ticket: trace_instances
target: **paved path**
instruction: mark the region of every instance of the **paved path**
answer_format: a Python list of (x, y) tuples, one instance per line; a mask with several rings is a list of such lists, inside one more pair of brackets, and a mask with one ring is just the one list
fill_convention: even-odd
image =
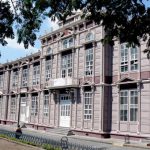
[(43, 150), (41, 148), (29, 146), (24, 144), (19, 144), (15, 142), (10, 142), (12, 141), (5, 139), (7, 140), (3, 139), (0, 139), (0, 150)]
[[(69, 141), (70, 143), (74, 143), (88, 146), (99, 147), (97, 148), (105, 147), (109, 149), (107, 150), (142, 150), (146, 149), (145, 144), (143, 143), (133, 143), (128, 146), (134, 146), (132, 147), (119, 146), (124, 144), (124, 141), (113, 139), (102, 139), (90, 137), (80, 136), (68, 136)], [(21, 130), (26, 134), (38, 136), (55, 140), (60, 141), (62, 137), (62, 135), (48, 132), (46, 131), (42, 131), (30, 129), (25, 128)], [(15, 127), (12, 126), (0, 125), (0, 129), (6, 129), (11, 131), (15, 131)], [(137, 146), (139, 147), (140, 145), (140, 148), (136, 148)], [(115, 144), (112, 144), (113, 143)]]

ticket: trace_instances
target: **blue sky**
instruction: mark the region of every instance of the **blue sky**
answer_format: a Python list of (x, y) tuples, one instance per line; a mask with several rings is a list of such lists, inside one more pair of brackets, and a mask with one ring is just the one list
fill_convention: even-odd
[[(1, 55), (2, 55), (0, 59), (0, 63), (5, 63), (5, 62), (14, 60), (18, 58), (20, 58), (30, 54), (38, 51), (39, 49), (40, 51), (40, 45), (41, 47), (40, 41), (37, 39), (35, 43), (35, 46), (33, 47), (30, 46), (28, 49), (24, 49), (24, 48), (23, 44), (18, 44), (17, 42), (17, 38), (13, 39), (14, 40), (8, 39), (7, 42), (8, 42), (7, 46), (4, 46), (0, 45), (0, 49)], [(41, 27), (40, 31), (37, 35), (38, 38), (39, 36), (51, 31), (53, 27), (53, 31), (54, 30), (58, 28), (57, 22), (51, 22), (51, 20), (50, 19), (46, 19), (43, 23)]]
[[(38, 40), (36, 40), (35, 45), (34, 47), (29, 47), (28, 49), (24, 49), (24, 48), (23, 44), (18, 45), (16, 38), (12, 40), (8, 39), (7, 42), (8, 42), (7, 46), (1, 46), (0, 44), (0, 49), (1, 55), (2, 55), (0, 59), (0, 63), (6, 63), (4, 62), (15, 60), (15, 59), (23, 57), (30, 54), (38, 51), (39, 49), (40, 51), (40, 41)], [(51, 22), (51, 20), (50, 19), (46, 19), (42, 25), (40, 31), (37, 35), (39, 37), (41, 35), (45, 34), (46, 32), (50, 32), (53, 27), (53, 31), (54, 30), (58, 28), (58, 26), (56, 22)], [(143, 1), (147, 7), (150, 7), (150, 0), (143, 0)]]

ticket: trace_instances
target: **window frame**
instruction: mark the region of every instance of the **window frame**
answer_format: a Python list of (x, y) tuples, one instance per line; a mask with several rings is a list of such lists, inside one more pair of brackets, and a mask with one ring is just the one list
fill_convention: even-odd
[(44, 96), (43, 107), (43, 115), (44, 117), (48, 117), (49, 115), (49, 94), (45, 94)]
[(19, 78), (19, 70), (13, 70), (12, 77), (12, 87), (14, 88), (18, 86), (19, 80), (18, 82)]
[(38, 116), (38, 96), (31, 96), (31, 116)]
[(32, 85), (34, 86), (35, 85), (39, 85), (40, 83), (40, 64), (38, 65), (34, 65), (33, 67), (32, 80)]
[[(93, 74), (94, 63), (94, 59), (92, 58), (94, 58), (94, 54), (93, 47), (91, 48), (85, 49), (85, 64), (84, 75), (87, 76), (92, 76)], [(92, 54), (91, 52), (92, 50)]]
[(29, 72), (29, 68), (27, 67), (28, 68), (24, 68), (22, 69), (22, 73), (21, 86), (23, 87), (27, 87), (28, 86), (28, 82)]
[(17, 97), (11, 97), (10, 108), (10, 114), (12, 115), (16, 114), (16, 107), (17, 109), (16, 104), (17, 106), (16, 101)]
[(72, 77), (73, 73), (73, 57), (72, 53), (68, 53), (70, 54), (62, 55), (61, 58), (61, 78)]
[[(139, 57), (139, 48), (137, 47), (127, 47), (127, 43), (122, 43), (120, 46), (120, 72), (123, 73), (138, 71), (139, 69), (139, 60), (138, 55)], [(134, 50), (137, 52), (132, 53), (132, 50)], [(122, 51), (124, 51), (124, 55), (121, 54), (123, 54)], [(126, 53), (125, 51), (126, 49)], [(133, 55), (133, 59), (132, 57)], [(133, 66), (133, 70), (132, 68)]]
[(72, 37), (68, 37), (70, 38), (67, 38), (62, 41), (62, 45), (63, 49), (67, 49), (73, 47), (74, 45), (74, 38)]
[(86, 34), (86, 39), (85, 37), (86, 42), (93, 41), (94, 39), (94, 34), (91, 32), (90, 32)]
[(4, 73), (0, 74), (0, 88), (3, 88), (4, 86), (4, 74), (2, 74)]
[[(127, 121), (132, 122), (137, 122), (138, 120), (138, 115), (139, 111), (138, 104), (139, 103), (138, 96), (138, 90), (136, 89), (129, 89), (131, 90), (126, 89), (124, 90), (120, 90), (119, 97), (119, 120), (122, 122), (129, 122)], [(127, 118), (126, 120), (122, 119), (121, 118), (121, 105), (124, 105), (122, 104), (121, 103), (121, 92), (127, 92), (127, 97), (126, 95), (127, 100), (126, 98), (127, 103), (125, 104), (127, 109), (126, 108), (127, 114)], [(131, 93), (134, 92), (136, 93), (135, 97), (136, 96), (135, 98), (137, 98), (137, 102), (136, 104), (132, 104), (131, 101)], [(131, 109), (134, 109), (135, 111), (135, 112), (131, 114)], [(131, 116), (131, 115), (135, 115), (136, 116)], [(135, 118), (133, 119), (130, 118)]]
[(92, 115), (92, 110), (93, 108), (92, 109), (93, 101), (92, 103), (93, 99), (93, 95), (92, 91), (85, 91), (84, 94), (84, 120), (91, 120), (92, 118), (93, 113)]
[(52, 75), (52, 60), (51, 59), (47, 59), (46, 61), (45, 59), (45, 80), (46, 82), (50, 80)]

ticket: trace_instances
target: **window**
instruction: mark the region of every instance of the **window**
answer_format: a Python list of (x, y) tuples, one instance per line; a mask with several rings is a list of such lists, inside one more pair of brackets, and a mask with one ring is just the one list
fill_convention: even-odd
[(68, 77), (72, 77), (72, 53), (64, 55), (62, 57), (62, 62), (61, 65), (62, 63), (61, 68), (61, 77), (63, 78)]
[(3, 74), (0, 74), (0, 88), (3, 88), (3, 84), (4, 78), (3, 80), (4, 76)]
[(38, 96), (32, 96), (31, 107), (31, 115), (36, 116), (37, 116), (38, 110)]
[(68, 38), (64, 40), (63, 41), (63, 47), (64, 49), (69, 48), (73, 46), (73, 38)]
[(18, 85), (19, 72), (20, 71), (17, 70), (13, 71), (12, 83), (12, 87), (17, 87)]
[(137, 121), (138, 113), (138, 94), (137, 90), (123, 90), (121, 91), (120, 92), (120, 121)]
[(11, 114), (15, 114), (16, 112), (16, 97), (12, 97), (11, 100), (10, 113)]
[(23, 68), (22, 73), (22, 87), (26, 87), (28, 83), (28, 68)]
[(92, 117), (92, 91), (90, 90), (86, 91), (84, 93), (84, 119), (87, 120), (91, 119)]
[(40, 82), (40, 65), (34, 65), (33, 68), (33, 85), (38, 85)]
[(44, 107), (43, 112), (44, 116), (48, 116), (49, 110), (49, 95), (47, 94), (48, 95), (44, 95)]
[(51, 70), (52, 60), (51, 59), (47, 59), (46, 61), (45, 59), (45, 80), (48, 81), (49, 81), (49, 80), (51, 77)]
[[(138, 70), (138, 50), (135, 46), (135, 48), (131, 47), (127, 47), (127, 44), (121, 44), (121, 62), (120, 66), (121, 72), (126, 72), (130, 70), (133, 71)], [(130, 58), (129, 56), (130, 54)]]
[(94, 35), (92, 33), (88, 33), (86, 36), (86, 41), (90, 41), (94, 40)]
[(85, 68), (85, 75), (88, 76), (93, 74), (93, 48), (89, 48), (87, 49), (86, 49), (85, 53), (86, 57)]
[(47, 52), (46, 53), (47, 55), (51, 55), (52, 54), (52, 50), (49, 46), (49, 48), (47, 48)]

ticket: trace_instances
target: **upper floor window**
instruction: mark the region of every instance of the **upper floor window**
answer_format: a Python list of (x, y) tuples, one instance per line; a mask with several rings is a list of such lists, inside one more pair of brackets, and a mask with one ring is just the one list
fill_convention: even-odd
[(127, 44), (121, 44), (121, 54), (120, 52), (121, 56), (121, 60), (120, 64), (121, 62), (120, 66), (121, 72), (126, 72), (131, 70), (132, 71), (138, 70), (138, 48), (134, 47), (136, 48), (131, 47), (127, 47)]
[(12, 79), (12, 87), (17, 87), (18, 86), (19, 72), (18, 70), (14, 70), (13, 72)]
[(36, 116), (37, 116), (38, 110), (38, 96), (32, 96), (31, 103), (31, 115)]
[(69, 48), (73, 46), (73, 38), (72, 37), (70, 38), (66, 38), (68, 39), (63, 40), (63, 47), (64, 49)]
[(93, 60), (94, 62), (93, 57), (93, 48), (91, 47), (87, 48), (85, 51), (85, 56), (86, 54), (85, 59), (85, 75), (88, 76), (93, 74)]
[(51, 55), (52, 53), (52, 49), (49, 47), (48, 46), (46, 53), (47, 55)]
[(26, 67), (27, 68), (23, 68), (22, 73), (22, 87), (26, 87), (28, 83), (28, 68)]
[(4, 79), (4, 75), (2, 74), (0, 74), (0, 88), (3, 88)]
[(72, 77), (72, 53), (63, 55), (62, 56), (61, 71), (61, 77), (63, 78), (68, 77)]
[(88, 120), (92, 118), (92, 92), (91, 87), (85, 87), (84, 96), (84, 119)]
[(138, 94), (137, 90), (121, 90), (120, 93), (120, 121), (137, 121), (138, 115)]
[(41, 65), (37, 64), (33, 66), (33, 77), (32, 81), (33, 85), (38, 85), (40, 82), (40, 66)]
[(86, 41), (90, 41), (94, 40), (94, 37), (93, 32), (92, 34), (91, 32), (87, 34), (86, 37)]
[(51, 68), (52, 62), (52, 61), (49, 57), (49, 59), (46, 59), (45, 62), (45, 80), (48, 81), (49, 81), (49, 80), (51, 77), (51, 72), (52, 66)]

